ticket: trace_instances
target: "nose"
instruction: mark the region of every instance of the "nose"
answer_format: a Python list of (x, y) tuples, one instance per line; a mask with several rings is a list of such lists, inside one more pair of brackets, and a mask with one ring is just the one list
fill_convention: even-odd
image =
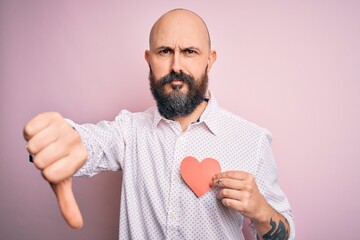
[(173, 57), (171, 67), (171, 71), (177, 73), (183, 72), (182, 71), (181, 63), (180, 54), (177, 52), (176, 51), (173, 55)]

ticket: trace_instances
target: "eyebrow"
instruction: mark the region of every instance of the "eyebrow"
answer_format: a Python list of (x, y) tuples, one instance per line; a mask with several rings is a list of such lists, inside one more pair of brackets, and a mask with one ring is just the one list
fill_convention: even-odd
[[(193, 46), (188, 46), (190, 47), (180, 48), (181, 51), (186, 50), (194, 50), (199, 52), (202, 51), (198, 48)], [(156, 51), (167, 49), (172, 50), (174, 50), (174, 48), (167, 46), (163, 45), (165, 46), (161, 46), (157, 48), (156, 47)]]
[(181, 47), (180, 50), (194, 50), (198, 52), (202, 51), (200, 49), (196, 47), (190, 46), (191, 47), (186, 47), (182, 49)]
[(174, 49), (168, 46), (161, 46), (157, 48), (156, 47), (156, 51), (167, 49), (172, 50)]

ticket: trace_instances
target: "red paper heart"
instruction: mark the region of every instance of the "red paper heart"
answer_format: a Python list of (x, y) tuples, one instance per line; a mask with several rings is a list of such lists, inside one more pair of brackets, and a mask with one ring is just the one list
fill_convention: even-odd
[(194, 157), (189, 156), (184, 158), (180, 166), (181, 175), (184, 180), (196, 195), (198, 197), (200, 197), (206, 193), (210, 188), (210, 184), (213, 176), (216, 174), (221, 172), (221, 167), (217, 160), (211, 158), (207, 158), (200, 162)]

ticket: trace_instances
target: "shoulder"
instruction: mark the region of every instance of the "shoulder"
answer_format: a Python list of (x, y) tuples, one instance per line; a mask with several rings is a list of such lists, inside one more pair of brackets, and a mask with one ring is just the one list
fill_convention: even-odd
[(153, 126), (156, 107), (150, 107), (150, 108), (142, 112), (131, 112), (127, 110), (123, 110), (117, 115), (115, 119), (115, 123), (119, 126), (124, 127), (130, 127), (132, 128), (140, 126), (145, 127), (151, 127)]
[(256, 124), (227, 110), (220, 108), (219, 109), (219, 122), (220, 120), (222, 127), (223, 125), (223, 130), (225, 134), (229, 134), (230, 132), (239, 136), (249, 138), (256, 139), (258, 140), (263, 138), (267, 138), (270, 143), (272, 139), (272, 135), (269, 130)]
[(156, 107), (151, 107), (146, 110), (142, 112), (131, 112), (127, 110), (123, 110), (116, 116), (115, 121), (118, 122), (139, 122), (143, 123), (146, 122), (153, 121), (155, 110), (156, 112)]

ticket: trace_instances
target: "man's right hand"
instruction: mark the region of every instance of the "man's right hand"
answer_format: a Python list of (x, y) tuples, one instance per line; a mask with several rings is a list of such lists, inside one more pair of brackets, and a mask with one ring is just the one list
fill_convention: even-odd
[(58, 113), (50, 112), (37, 115), (24, 126), (24, 137), (27, 142), (27, 149), (29, 153), (34, 155), (33, 160), (35, 167), (41, 171), (42, 175), (50, 184), (57, 198), (61, 212), (68, 224), (74, 228), (81, 228), (83, 224), (83, 220), (72, 191), (72, 177), (76, 172), (85, 162), (87, 158), (87, 152), (85, 147), (81, 140), (79, 133)]

